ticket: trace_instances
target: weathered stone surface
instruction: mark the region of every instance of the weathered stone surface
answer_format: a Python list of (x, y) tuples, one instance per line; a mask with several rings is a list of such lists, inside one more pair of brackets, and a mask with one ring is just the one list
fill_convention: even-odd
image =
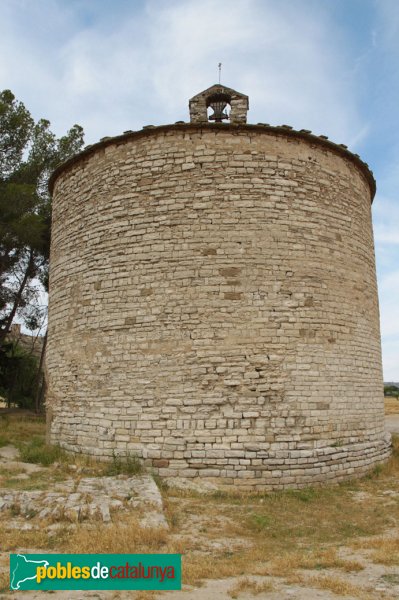
[(11, 445), (8, 445), (0, 447), (0, 462), (4, 462), (15, 461), (18, 459), (19, 455), (19, 451), (15, 446)]
[(102, 457), (135, 453), (165, 477), (205, 477), (249, 490), (294, 487), (357, 476), (389, 456), (390, 444), (384, 426), (379, 324), (370, 205), (375, 185), (367, 167), (347, 151), (323, 139), (281, 128), (240, 125), (183, 124), (149, 129), (110, 140), (94, 147), (56, 173), (54, 184), (48, 359), (48, 408), (51, 441), (71, 451)]
[(77, 482), (72, 479), (56, 484), (53, 491), (12, 491), (0, 490), (0, 511), (11, 510), (15, 513), (27, 518), (37, 517), (41, 519), (65, 520), (75, 522), (90, 519), (98, 519), (109, 523), (112, 519), (112, 512), (133, 508), (141, 510), (140, 525), (145, 526), (168, 527), (163, 511), (162, 497), (152, 477), (145, 475), (129, 478), (121, 476), (115, 477), (98, 477), (84, 478)]
[[(249, 101), (247, 96), (225, 86), (220, 84), (216, 84), (204, 91), (191, 98), (189, 102), (190, 117), (190, 121), (194, 123), (208, 123), (207, 109), (209, 105), (209, 99), (216, 96), (225, 98), (228, 103), (231, 107), (230, 118), (230, 122), (236, 124), (242, 123), (245, 124), (247, 120), (247, 113), (249, 106)], [(213, 156), (209, 149), (209, 150), (203, 154)]]
[(197, 492), (203, 494), (211, 494), (217, 492), (218, 488), (217, 484), (198, 478), (194, 480), (184, 477), (171, 477), (165, 479), (166, 484), (172, 488), (183, 490), (188, 490)]
[[(30, 474), (42, 471), (45, 467), (35, 464), (23, 462), (18, 460), (19, 456), (19, 450), (12, 445), (7, 445), (0, 448), (0, 467), (3, 463), (8, 469), (23, 469), (26, 473), (30, 473)], [(26, 475), (21, 474), (16, 476), (16, 478), (24, 479)]]

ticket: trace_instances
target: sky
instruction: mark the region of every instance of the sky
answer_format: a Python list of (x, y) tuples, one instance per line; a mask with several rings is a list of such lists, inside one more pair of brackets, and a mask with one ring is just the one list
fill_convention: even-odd
[(188, 119), (188, 99), (218, 81), (218, 62), (222, 63), (222, 83), (248, 95), (250, 100), (249, 123), (265, 122), (275, 125), (286, 124), (329, 136), (333, 141), (345, 144), (371, 166), (377, 181), (377, 194), (373, 204), (373, 215), (380, 303), (384, 381), (399, 381), (399, 15), (399, 1), (393, 0), (0, 0), (0, 89), (11, 89), (36, 118), (50, 119), (54, 133), (62, 135), (76, 122), (84, 127), (86, 144), (96, 143), (101, 137), (116, 135), (151, 124), (158, 125)]

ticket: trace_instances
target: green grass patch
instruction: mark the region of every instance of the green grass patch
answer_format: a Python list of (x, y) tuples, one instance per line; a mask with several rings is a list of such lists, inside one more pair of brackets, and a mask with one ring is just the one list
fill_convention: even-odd
[(398, 585), (399, 583), (399, 574), (395, 573), (390, 573), (382, 575), (380, 579), (384, 582), (389, 584), (392, 585)]
[(9, 444), (10, 442), (9, 438), (6, 434), (2, 433), (0, 433), (0, 448), (5, 446)]
[(298, 500), (305, 503), (309, 502), (314, 501), (318, 498), (319, 492), (316, 488), (310, 487), (294, 490), (286, 490), (284, 493), (289, 496)]
[(51, 446), (46, 444), (43, 438), (34, 436), (27, 444), (19, 444), (21, 461), (31, 463), (40, 464), (47, 467), (55, 462), (65, 462), (67, 458), (65, 451), (58, 446)]
[(259, 532), (269, 528), (271, 524), (271, 518), (267, 515), (257, 514), (255, 513), (249, 516), (249, 525), (250, 529), (255, 530), (253, 531)]
[(366, 476), (366, 478), (371, 479), (378, 478), (383, 473), (384, 469), (384, 465), (382, 464), (378, 464), (374, 466), (374, 467)]
[(107, 464), (104, 470), (104, 475), (109, 476), (116, 476), (122, 474), (133, 476), (143, 473), (143, 467), (138, 457), (134, 455), (128, 455), (124, 457), (118, 456), (114, 454), (111, 462)]
[(161, 492), (167, 492), (169, 489), (167, 482), (156, 473), (152, 472), (151, 474), (158, 488)]

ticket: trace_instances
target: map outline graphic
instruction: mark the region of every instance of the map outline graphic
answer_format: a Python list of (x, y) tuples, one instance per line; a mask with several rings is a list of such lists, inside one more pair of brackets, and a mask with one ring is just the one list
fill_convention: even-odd
[(27, 563), (31, 563), (36, 565), (40, 565), (46, 567), (48, 567), (50, 563), (46, 560), (39, 560), (41, 561), (31, 560), (27, 559), (23, 554), (17, 554), (17, 563), (14, 569), (12, 574), (12, 578), (10, 584), (10, 588), (13, 590), (20, 590), (20, 585), (26, 581), (31, 580), (37, 580), (37, 572), (34, 576), (26, 577), (23, 579), (19, 580), (15, 583), (14, 579), (16, 575), (17, 570), (20, 568), (21, 564), (18, 559), (23, 559)]

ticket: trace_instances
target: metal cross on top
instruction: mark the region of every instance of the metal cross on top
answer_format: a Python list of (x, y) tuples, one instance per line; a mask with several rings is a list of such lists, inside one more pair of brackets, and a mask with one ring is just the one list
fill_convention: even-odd
[(221, 82), (221, 73), (222, 63), (220, 63), (222, 62), (218, 63), (219, 75), (219, 85)]

